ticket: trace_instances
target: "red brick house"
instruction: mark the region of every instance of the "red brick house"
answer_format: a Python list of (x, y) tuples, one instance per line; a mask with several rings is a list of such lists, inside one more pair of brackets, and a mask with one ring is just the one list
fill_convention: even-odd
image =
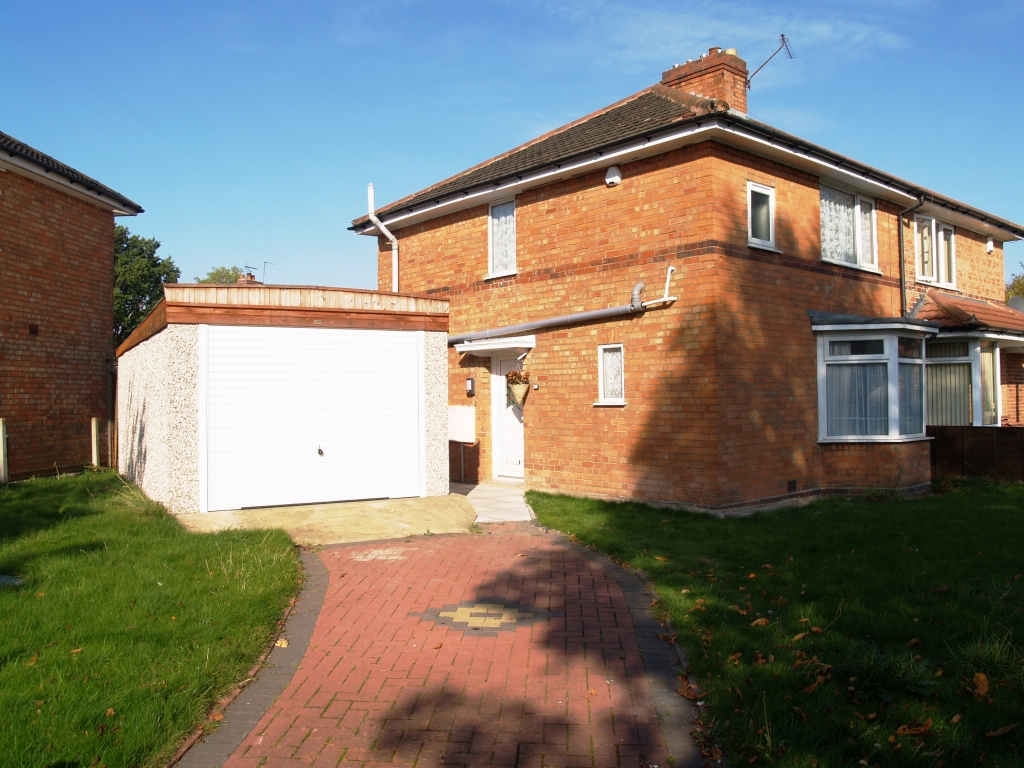
[[(477, 442), (465, 453), (470, 477), (520, 477), (534, 489), (726, 510), (822, 493), (848, 493), (870, 488), (925, 489), (930, 481), (927, 424), (992, 424), (1021, 419), (1012, 386), (1022, 378), (1024, 315), (1004, 305), (1003, 241), (1024, 238), (1024, 227), (941, 195), (756, 121), (746, 113), (747, 67), (734, 51), (713, 48), (709, 54), (666, 71), (658, 84), (353, 222), (354, 232), (379, 237), (378, 287), (450, 299), (450, 405), (474, 406)], [(509, 399), (502, 375), (516, 366), (530, 373), (532, 386), (522, 409)]]
[(85, 464), (91, 459), (91, 418), (113, 418), (113, 259), (114, 217), (141, 213), (143, 208), (97, 181), (0, 132), (0, 388), (0, 415), (7, 425), (10, 480)]

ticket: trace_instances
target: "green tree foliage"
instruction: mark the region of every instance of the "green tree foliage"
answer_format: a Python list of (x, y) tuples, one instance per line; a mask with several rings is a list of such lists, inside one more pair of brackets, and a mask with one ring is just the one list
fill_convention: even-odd
[(170, 257), (160, 258), (156, 253), (161, 243), (155, 239), (132, 235), (127, 227), (119, 225), (115, 227), (114, 255), (115, 259), (114, 302), (114, 344), (120, 344), (131, 334), (163, 296), (163, 284), (177, 282), (181, 272)]
[(1012, 275), (1009, 281), (1006, 285), (1006, 301), (1014, 297), (1024, 297), (1024, 272)]
[(243, 273), (242, 268), (235, 266), (220, 266), (210, 270), (205, 277), (195, 277), (194, 282), (204, 284), (231, 284), (237, 282)]

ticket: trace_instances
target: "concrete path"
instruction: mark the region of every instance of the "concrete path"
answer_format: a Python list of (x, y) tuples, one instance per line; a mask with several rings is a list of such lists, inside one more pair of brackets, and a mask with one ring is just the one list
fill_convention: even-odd
[(520, 482), (497, 481), (491, 480), (476, 485), (450, 482), (450, 493), (466, 496), (477, 512), (476, 523), (523, 522), (533, 520), (534, 516), (524, 499), (525, 485)]
[(689, 703), (673, 692), (679, 661), (673, 645), (656, 638), (664, 630), (649, 614), (650, 595), (639, 580), (604, 559), (530, 524), (487, 525), (488, 533), (431, 537), (330, 547), (318, 553), (330, 577), (327, 593), (306, 654), (284, 691), (224, 765), (228, 768), (335, 766), (351, 768), (429, 768), (494, 765), (524, 768), (665, 768), (670, 754), (678, 767), (701, 765), (700, 756), (688, 734)]

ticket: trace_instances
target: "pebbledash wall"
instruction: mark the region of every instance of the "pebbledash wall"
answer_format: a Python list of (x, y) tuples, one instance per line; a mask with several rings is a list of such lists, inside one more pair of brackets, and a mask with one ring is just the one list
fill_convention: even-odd
[[(680, 298), (673, 306), (637, 317), (537, 333), (537, 345), (523, 363), (540, 389), (529, 393), (524, 409), (526, 482), (529, 487), (598, 497), (633, 498), (692, 507), (725, 509), (788, 499), (795, 495), (897, 487), (910, 491), (924, 489), (930, 481), (928, 441), (884, 444), (819, 444), (815, 341), (807, 310), (893, 317), (900, 314), (897, 206), (878, 200), (877, 233), (880, 275), (821, 262), (819, 178), (711, 141), (621, 166), (622, 184), (606, 187), (602, 171), (534, 189), (516, 196), (517, 275), (488, 281), (488, 213), (485, 205), (400, 229), (402, 290), (449, 298), (452, 335), (626, 303), (637, 280), (647, 284), (646, 300), (660, 294), (668, 264), (677, 267), (671, 292)], [(449, 403), (476, 406), (479, 445), (467, 450), (467, 475), (488, 478), (491, 471), (490, 359), (461, 355), (449, 349)], [(958, 280), (961, 295), (1002, 300), (1002, 248), (986, 254), (984, 237), (957, 227)], [(777, 254), (747, 245), (746, 186), (748, 179), (775, 187)], [(624, 343), (626, 406), (618, 408), (597, 407), (597, 345)], [(906, 230), (909, 303), (926, 287), (916, 283), (912, 230)], [(390, 245), (379, 238), (378, 285), (390, 286)], [(477, 396), (466, 397), (465, 378), (476, 379)], [(451, 466), (457, 472), (459, 454), (453, 450)]]
[(111, 212), (13, 171), (0, 172), (0, 358), (4, 370), (0, 382), (0, 414), (8, 423), (11, 475), (16, 478), (40, 471), (68, 468), (90, 461), (90, 418), (110, 418), (113, 311), (113, 246), (114, 218)]
[[(117, 405), (118, 471), (174, 514), (199, 512), (199, 352), (199, 325), (170, 323), (161, 331), (123, 352), (118, 362), (118, 401)], [(448, 495), (446, 333), (426, 331), (424, 335), (424, 393), (425, 397), (427, 496)]]

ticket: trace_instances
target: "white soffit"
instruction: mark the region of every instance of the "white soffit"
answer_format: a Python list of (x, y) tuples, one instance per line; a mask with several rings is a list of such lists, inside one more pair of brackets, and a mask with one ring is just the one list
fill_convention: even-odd
[(461, 354), (479, 354), (485, 356), (498, 352), (509, 352), (513, 351), (520, 352), (532, 350), (536, 345), (536, 335), (514, 336), (471, 341), (456, 344), (454, 348)]
[[(383, 223), (391, 229), (398, 229), (454, 212), (512, 197), (529, 189), (663, 153), (707, 140), (715, 140), (765, 158), (773, 159), (828, 180), (838, 181), (843, 186), (908, 207), (917, 202), (917, 197), (882, 180), (867, 177), (858, 170), (793, 147), (783, 140), (761, 136), (752, 129), (710, 117), (706, 122), (689, 124), (674, 131), (668, 131), (556, 165), (549, 166), (514, 178), (464, 192), (454, 193), (437, 201), (428, 202), (385, 218)], [(942, 205), (927, 203), (921, 210), (951, 223), (1003, 241), (1019, 239), (1014, 233), (967, 214), (957, 213)], [(371, 226), (357, 233), (377, 236), (377, 229)]]

